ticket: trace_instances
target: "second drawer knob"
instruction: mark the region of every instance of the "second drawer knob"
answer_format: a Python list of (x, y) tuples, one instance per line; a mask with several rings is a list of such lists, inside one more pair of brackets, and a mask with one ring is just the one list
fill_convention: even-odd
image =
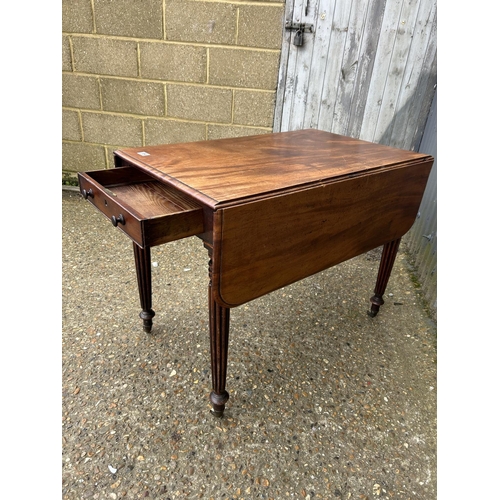
[(122, 214), (118, 214), (120, 215), (118, 217), (112, 216), (111, 219), (112, 224), (116, 227), (119, 224), (117, 223), (125, 224), (125, 220)]

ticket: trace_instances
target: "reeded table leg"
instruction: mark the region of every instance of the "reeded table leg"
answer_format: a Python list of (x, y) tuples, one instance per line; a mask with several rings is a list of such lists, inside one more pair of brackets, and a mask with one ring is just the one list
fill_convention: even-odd
[(372, 304), (371, 309), (368, 313), (371, 317), (375, 317), (380, 309), (380, 306), (384, 304), (383, 295), (385, 291), (395, 260), (401, 239), (396, 239), (384, 245), (374, 292), (374, 296), (370, 300)]
[(227, 374), (227, 363), (230, 316), (230, 309), (220, 305), (214, 300), (212, 290), (212, 261), (210, 258), (209, 265), (209, 272), (210, 278), (208, 294), (209, 304), (210, 343), (211, 355), (212, 385), (212, 391), (210, 395), (210, 400), (213, 407), (211, 414), (219, 418), (223, 416), (225, 405), (229, 398), (229, 393), (225, 390)]
[(151, 264), (150, 247), (141, 248), (137, 243), (133, 243), (137, 279), (142, 310), (139, 315), (142, 320), (143, 318), (143, 329), (146, 333), (150, 333), (152, 328), (152, 319), (155, 315), (155, 313), (152, 309), (152, 294), (151, 271)]

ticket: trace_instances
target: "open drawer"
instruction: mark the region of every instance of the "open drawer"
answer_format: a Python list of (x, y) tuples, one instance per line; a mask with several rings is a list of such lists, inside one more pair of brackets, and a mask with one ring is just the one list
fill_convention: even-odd
[(102, 212), (105, 216), (109, 218), (114, 226), (119, 228), (141, 247), (153, 246), (204, 232), (202, 208), (186, 195), (175, 188), (162, 183), (152, 178), (137, 168), (131, 167), (121, 167), (107, 170), (91, 171), (77, 174), (82, 195)]

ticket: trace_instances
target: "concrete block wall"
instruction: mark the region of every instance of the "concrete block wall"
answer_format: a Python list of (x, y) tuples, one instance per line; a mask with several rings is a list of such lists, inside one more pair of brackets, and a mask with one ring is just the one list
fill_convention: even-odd
[(164, 143), (183, 142), (268, 133), (272, 132), (284, 16), (284, 0), (219, 0), (62, 0), (62, 83), (63, 177), (82, 171), (113, 167), (112, 153), (115, 149)]

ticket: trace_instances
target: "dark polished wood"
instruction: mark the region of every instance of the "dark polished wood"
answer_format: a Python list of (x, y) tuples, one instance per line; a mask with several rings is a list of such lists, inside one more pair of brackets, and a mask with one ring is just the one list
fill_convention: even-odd
[(81, 193), (107, 217), (111, 220), (112, 224), (124, 232), (135, 242), (142, 247), (150, 247), (203, 232), (204, 227), (202, 207), (178, 190), (153, 179), (149, 175), (131, 166), (107, 170), (78, 173)]
[(142, 311), (139, 315), (142, 320), (143, 318), (143, 328), (146, 333), (150, 333), (152, 328), (152, 319), (155, 315), (155, 313), (152, 309), (152, 292), (151, 269), (151, 264), (150, 247), (142, 248), (134, 242), (133, 245), (139, 293)]
[(379, 311), (380, 306), (384, 304), (383, 296), (387, 286), (398, 251), (401, 239), (399, 238), (385, 244), (383, 248), (374, 294), (370, 300), (372, 304), (369, 312), (368, 313), (371, 317), (375, 317)]
[(222, 416), (229, 397), (226, 387), (230, 309), (382, 245), (384, 249), (370, 312), (372, 317), (378, 313), (401, 238), (410, 228), (416, 217), (433, 161), (430, 155), (402, 150), (317, 130), (298, 131), (238, 138), (122, 149), (114, 152), (116, 169), (79, 174), (80, 188), (83, 195), (134, 241), (143, 320), (147, 331), (151, 323), (151, 287), (149, 247), (193, 235), (202, 239), (209, 252), (209, 304), (212, 377), (213, 388), (210, 398), (215, 416)]
[(225, 208), (217, 211), (214, 218), (214, 284), (217, 301), (227, 307), (237, 306), (321, 271), (400, 237), (411, 227), (418, 209), (427, 173), (427, 165), (418, 165), (413, 168), (402, 168), (346, 179), (341, 182), (323, 182), (321, 185), (256, 201)]
[(430, 156), (416, 152), (406, 151), (317, 130), (296, 131), (227, 139), (121, 149), (115, 152), (124, 165), (134, 165), (158, 180), (174, 186), (213, 207), (237, 202), (246, 199), (268, 197), (272, 194), (292, 190), (309, 185), (317, 185), (325, 180), (346, 178), (353, 175), (357, 176), (384, 168), (390, 168), (428, 160)]
[(212, 391), (210, 395), (210, 400), (213, 407), (212, 414), (217, 417), (222, 417), (229, 394), (226, 390), (229, 334), (230, 309), (220, 305), (215, 301), (212, 284), (212, 269), (211, 248), (207, 246), (209, 253), (209, 285), (208, 290), (209, 312), (210, 345), (212, 377)]

